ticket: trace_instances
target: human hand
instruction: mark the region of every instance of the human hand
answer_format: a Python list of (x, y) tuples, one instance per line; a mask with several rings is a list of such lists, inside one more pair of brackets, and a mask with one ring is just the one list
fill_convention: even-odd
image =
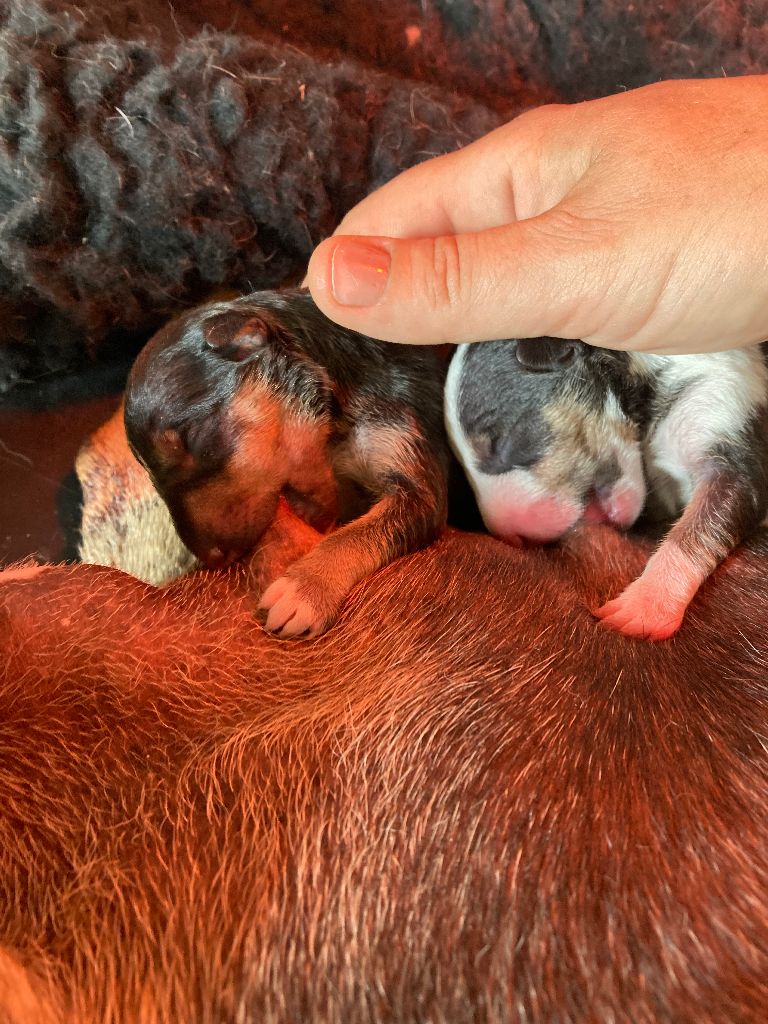
[(362, 201), (345, 217), (334, 236), (320, 244), (311, 258), (306, 282), (322, 312), (342, 325), (383, 340), (423, 344), (537, 336), (576, 338), (608, 348), (673, 354), (739, 347), (768, 339), (768, 97), (768, 75), (730, 79), (672, 81), (572, 106), (545, 106), (526, 113), (467, 147), (410, 169)]

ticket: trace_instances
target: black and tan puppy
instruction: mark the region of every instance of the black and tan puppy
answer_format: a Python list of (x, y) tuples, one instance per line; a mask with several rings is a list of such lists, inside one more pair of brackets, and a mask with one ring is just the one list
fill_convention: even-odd
[(326, 319), (304, 290), (262, 292), (200, 307), (165, 326), (145, 347), (130, 373), (125, 400), (125, 428), (133, 452), (149, 472), (185, 544), (208, 567), (224, 566), (250, 551), (273, 520), (281, 494), (305, 521), (323, 532), (338, 526), (265, 591), (260, 600), (268, 629), (283, 637), (320, 634), (334, 622), (346, 597), (357, 583), (393, 560), (432, 542), (446, 521), (449, 454), (442, 421), (443, 361), (437, 352), (422, 347), (391, 346), (340, 328)]

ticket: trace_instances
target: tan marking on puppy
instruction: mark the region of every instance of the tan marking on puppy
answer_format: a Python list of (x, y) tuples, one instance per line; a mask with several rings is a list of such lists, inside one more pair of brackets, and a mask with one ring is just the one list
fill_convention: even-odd
[(279, 494), (286, 488), (294, 494), (293, 506), (300, 515), (327, 528), (335, 520), (337, 512), (336, 483), (327, 455), (328, 425), (303, 413), (298, 407), (276, 398), (270, 387), (261, 382), (244, 382), (232, 402), (229, 414), (231, 432), (235, 442), (233, 453), (219, 474), (188, 493), (184, 499), (185, 511), (197, 528), (211, 535), (220, 537), (225, 546), (228, 537), (252, 531), (254, 543), (272, 519)]
[(236, 439), (236, 445), (230, 463), (237, 472), (260, 462), (270, 462), (275, 458), (280, 440), (281, 429), (285, 411), (285, 403), (278, 400), (268, 385), (261, 381), (244, 381), (231, 401), (229, 415)]
[(237, 441), (236, 449), (230, 461), (233, 467), (240, 470), (259, 462), (271, 462), (277, 457), (294, 470), (299, 466), (304, 470), (311, 470), (311, 465), (305, 464), (307, 460), (319, 459), (327, 461), (327, 447), (329, 424), (303, 411), (298, 402), (291, 402), (283, 396), (278, 398), (270, 387), (263, 382), (246, 381), (242, 384), (231, 403), (230, 416)]
[(236, 531), (240, 531), (258, 518), (261, 510), (276, 501), (281, 485), (281, 475), (278, 469), (282, 413), (280, 404), (267, 386), (250, 382), (241, 387), (232, 402), (229, 414), (236, 443), (231, 457), (219, 473), (184, 495), (183, 502), (185, 512), (198, 532), (224, 537)]
[(533, 470), (534, 475), (549, 490), (581, 497), (592, 484), (596, 472), (609, 454), (616, 451), (618, 442), (623, 447), (637, 443), (637, 428), (622, 415), (610, 416), (607, 409), (593, 410), (577, 403), (556, 403), (544, 410), (543, 414), (555, 435), (549, 452)]
[(405, 426), (386, 425), (363, 423), (355, 428), (350, 444), (345, 447), (335, 463), (337, 470), (354, 476), (363, 482), (374, 484), (393, 469), (406, 473), (417, 480), (424, 474), (414, 441), (419, 436), (418, 425), (412, 420)]
[(290, 409), (283, 420), (280, 444), (280, 456), (285, 462), (285, 484), (294, 492), (300, 492), (306, 496), (307, 508), (303, 507), (293, 499), (292, 504), (299, 514), (311, 520), (317, 520), (318, 528), (327, 529), (336, 519), (339, 513), (338, 485), (329, 453), (330, 423), (308, 416), (299, 409)]

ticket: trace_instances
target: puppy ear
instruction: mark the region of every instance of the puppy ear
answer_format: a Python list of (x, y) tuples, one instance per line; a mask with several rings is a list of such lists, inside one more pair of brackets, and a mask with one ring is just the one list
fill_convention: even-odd
[(540, 338), (518, 339), (516, 347), (516, 353), (517, 359), (521, 366), (532, 371), (544, 372), (564, 369), (573, 363), (584, 347), (584, 343), (578, 340), (567, 340), (549, 337), (538, 337)]
[(244, 320), (242, 314), (234, 311), (213, 316), (203, 324), (204, 339), (207, 346), (229, 361), (238, 362), (244, 361), (266, 346), (268, 339), (268, 329), (266, 324), (256, 316)]

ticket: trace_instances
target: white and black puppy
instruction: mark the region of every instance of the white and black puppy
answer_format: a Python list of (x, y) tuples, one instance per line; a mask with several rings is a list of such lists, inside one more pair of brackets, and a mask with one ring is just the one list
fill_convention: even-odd
[(687, 607), (702, 583), (725, 556), (764, 520), (768, 509), (768, 377), (764, 346), (721, 353), (666, 357), (612, 352), (590, 347), (579, 341), (539, 338), (459, 346), (449, 369), (446, 385), (446, 424), (452, 444), (472, 483), (485, 524), (492, 533), (513, 543), (519, 538), (542, 542), (554, 540), (582, 518), (612, 523), (623, 529), (633, 524), (645, 506), (657, 517), (679, 517), (637, 580), (596, 612), (605, 625), (629, 635), (663, 640), (678, 630)]
[(334, 622), (347, 595), (358, 582), (393, 560), (430, 543), (445, 525), (450, 454), (443, 426), (444, 354), (424, 347), (387, 345), (330, 323), (304, 290), (256, 292), (238, 299), (198, 307), (167, 325), (145, 347), (131, 371), (125, 397), (125, 425), (129, 443), (167, 504), (181, 538), (200, 561), (211, 568), (226, 565), (250, 551), (273, 520), (281, 495), (309, 523), (322, 532), (337, 527), (266, 590), (260, 600), (268, 629), (283, 637), (320, 634)]

